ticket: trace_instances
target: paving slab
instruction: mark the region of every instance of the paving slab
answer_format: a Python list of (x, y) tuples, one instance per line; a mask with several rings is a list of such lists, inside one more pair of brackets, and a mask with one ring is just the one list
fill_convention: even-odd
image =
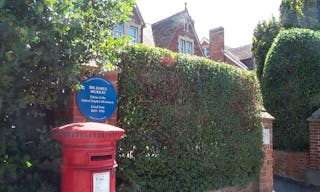
[(304, 183), (295, 181), (277, 176), (274, 176), (274, 192), (320, 192), (320, 187), (310, 186), (305, 185)]

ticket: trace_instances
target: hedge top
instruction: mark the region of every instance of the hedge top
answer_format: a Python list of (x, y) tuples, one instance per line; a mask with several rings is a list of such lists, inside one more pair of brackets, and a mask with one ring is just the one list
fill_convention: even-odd
[(166, 50), (137, 45), (129, 48), (122, 58), (119, 86), (119, 114), (120, 126), (126, 130), (126, 136), (119, 146), (119, 168), (122, 178), (134, 183), (144, 191), (206, 191), (222, 187), (246, 184), (259, 172), (261, 164), (262, 154), (261, 99), (258, 83), (255, 74), (250, 72), (202, 58), (176, 54)]

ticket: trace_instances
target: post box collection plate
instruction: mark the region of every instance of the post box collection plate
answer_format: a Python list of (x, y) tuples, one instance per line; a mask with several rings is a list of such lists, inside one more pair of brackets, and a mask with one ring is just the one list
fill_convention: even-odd
[(110, 172), (101, 172), (99, 173), (93, 173), (93, 192), (110, 192)]
[(95, 121), (104, 121), (108, 119), (112, 115), (115, 110), (117, 106), (117, 95), (115, 90), (111, 83), (107, 80), (102, 77), (95, 76), (87, 79), (81, 83), (81, 86), (77, 93), (76, 99), (79, 110), (85, 117)]

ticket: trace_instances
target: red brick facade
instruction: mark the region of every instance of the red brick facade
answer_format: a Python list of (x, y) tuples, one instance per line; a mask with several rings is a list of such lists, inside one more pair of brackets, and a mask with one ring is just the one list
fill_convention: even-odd
[(199, 56), (203, 56), (200, 44), (199, 43), (198, 38), (196, 34), (191, 27), (190, 27), (189, 31), (185, 31), (183, 25), (179, 25), (181, 26), (178, 26), (176, 31), (168, 47), (168, 49), (174, 52), (179, 52), (178, 48), (179, 42), (179, 37), (186, 37), (190, 38), (193, 42), (193, 54)]
[(144, 25), (144, 22), (142, 18), (141, 19), (141, 14), (137, 6), (134, 6), (132, 11), (132, 15), (131, 18), (132, 22), (138, 25)]
[[(171, 50), (171, 51), (179, 53), (179, 40), (189, 43), (193, 46), (190, 47), (185, 45), (180, 44), (180, 52), (198, 56), (204, 56), (202, 50), (199, 40), (194, 27), (194, 22), (190, 16), (187, 9), (183, 11), (175, 14), (169, 17), (152, 24), (152, 32), (155, 46)], [(190, 50), (191, 47), (191, 52)]]

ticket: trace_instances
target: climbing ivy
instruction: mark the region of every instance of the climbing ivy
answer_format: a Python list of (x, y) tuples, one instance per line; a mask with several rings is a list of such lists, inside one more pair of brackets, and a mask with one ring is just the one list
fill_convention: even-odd
[[(226, 186), (247, 185), (259, 171), (263, 155), (262, 150), (262, 130), (260, 117), (261, 99), (259, 88), (255, 74), (244, 70), (237, 69), (229, 65), (214, 62), (207, 59), (182, 55), (178, 55), (166, 50), (155, 48), (148, 48), (142, 45), (138, 45), (127, 49), (122, 58), (119, 85), (119, 126), (126, 130), (126, 135), (124, 139), (119, 145), (118, 161), (119, 165), (118, 174), (122, 180), (130, 183), (137, 189), (144, 191), (206, 191)], [(119, 192), (124, 187), (119, 183)]]

